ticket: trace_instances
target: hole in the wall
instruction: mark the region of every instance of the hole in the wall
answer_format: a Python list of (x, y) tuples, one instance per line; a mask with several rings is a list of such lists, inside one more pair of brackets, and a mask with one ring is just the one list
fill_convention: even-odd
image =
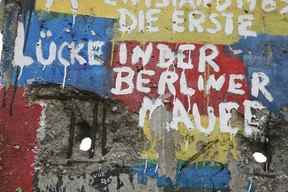
[(259, 163), (265, 163), (267, 160), (267, 158), (263, 153), (259, 152), (254, 152), (253, 155), (254, 160)]
[(76, 132), (76, 137), (77, 141), (81, 141), (83, 138), (90, 137), (91, 129), (89, 125), (86, 121), (82, 121), (78, 123), (77, 124), (77, 128), (78, 128)]
[(82, 139), (80, 144), (79, 149), (82, 151), (86, 151), (90, 150), (92, 143), (92, 139), (90, 137), (86, 137)]

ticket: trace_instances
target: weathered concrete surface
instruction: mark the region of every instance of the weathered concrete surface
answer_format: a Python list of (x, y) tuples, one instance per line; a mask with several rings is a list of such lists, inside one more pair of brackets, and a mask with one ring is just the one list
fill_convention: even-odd
[[(28, 94), (30, 99), (38, 102), (45, 103), (38, 132), (38, 137), (40, 144), (36, 167), (37, 173), (34, 186), (36, 191), (104, 191), (168, 191), (157, 187), (156, 179), (149, 178), (147, 185), (138, 184), (137, 177), (130, 168), (141, 159), (140, 154), (145, 144), (141, 129), (137, 127), (138, 114), (128, 112), (126, 108), (108, 99), (102, 98), (88, 92), (82, 92), (75, 89), (63, 89), (51, 86), (39, 86), (30, 89)], [(276, 115), (262, 111), (255, 114), (264, 121), (260, 123), (260, 134), (248, 139), (242, 136), (237, 136), (239, 147), (239, 161), (231, 160), (228, 165), (231, 175), (230, 188), (232, 192), (249, 191), (255, 191), (267, 192), (274, 191), (285, 192), (287, 185), (287, 166), (286, 160), (288, 143), (286, 137), (288, 131), (285, 108), (283, 108), (282, 115)], [(171, 118), (170, 114), (163, 106), (153, 112), (151, 124), (154, 136), (160, 138), (166, 138), (159, 141), (159, 169), (161, 174), (175, 177), (176, 166), (174, 146), (179, 138), (166, 129), (166, 123)], [(81, 139), (91, 135), (91, 131), (95, 122), (95, 103), (98, 103), (98, 110), (95, 152), (93, 157), (89, 159), (89, 152), (80, 152), (79, 147)], [(265, 164), (259, 164), (253, 159), (252, 154), (257, 151), (265, 153), (272, 160)], [(71, 121), (75, 125), (72, 152), (69, 157), (69, 131), (71, 130)], [(103, 109), (105, 109), (105, 127), (107, 131), (107, 139), (105, 147), (105, 154), (103, 154), (103, 123)], [(240, 124), (242, 117), (238, 114), (232, 116), (232, 123)], [(185, 191), (196, 191), (191, 189)], [(265, 139), (269, 138), (269, 143)]]
[[(21, 8), (17, 2), (15, 1), (8, 1), (5, 3), (4, 10), (4, 14), (2, 11), (3, 19), (4, 17), (3, 22), (1, 24), (3, 31), (3, 45), (1, 59), (1, 80), (4, 81), (5, 85), (13, 84), (12, 79), (13, 68), (14, 50), (15, 42), (17, 31), (18, 22), (20, 11), (21, 13)], [(4, 1), (2, 4), (3, 5)]]
[[(140, 152), (147, 144), (144, 138), (142, 129), (138, 127), (138, 114), (130, 112), (122, 105), (110, 99), (101, 97), (94, 94), (67, 87), (63, 89), (58, 86), (40, 85), (29, 90), (27, 97), (33, 102), (40, 102), (44, 108), (41, 114), (39, 129), (37, 131), (38, 147), (37, 160), (34, 167), (34, 156), (32, 156), (31, 147), (35, 147), (35, 125), (31, 128), (29, 123), (25, 122), (30, 132), (28, 141), (34, 144), (27, 146), (16, 145), (12, 150), (8, 150), (9, 154), (13, 153), (17, 150), (22, 151), (10, 162), (5, 161), (4, 166), (14, 172), (0, 171), (6, 178), (0, 183), (1, 191), (31, 191), (31, 176), (21, 182), (26, 173), (37, 172), (34, 177), (34, 191), (48, 192), (101, 191), (192, 191), (199, 192), (216, 191), (213, 186), (208, 189), (204, 185), (197, 189), (159, 188), (157, 172), (170, 178), (175, 178), (176, 166), (177, 162), (175, 153), (177, 144), (182, 138), (177, 136), (174, 130), (167, 130), (166, 124), (172, 120), (171, 112), (163, 108), (158, 108), (153, 112), (151, 120), (151, 129), (153, 137), (157, 139), (156, 150), (159, 156), (156, 166), (151, 168), (146, 162), (144, 172), (153, 175), (146, 180), (134, 172), (133, 166), (142, 160)], [(246, 191), (277, 192), (287, 192), (288, 168), (287, 160), (288, 150), (288, 142), (286, 138), (288, 133), (288, 108), (282, 108), (280, 114), (276, 114), (266, 111), (259, 111), (255, 113), (257, 119), (262, 119), (258, 128), (261, 132), (250, 139), (237, 134), (239, 159), (235, 160), (229, 156), (228, 166), (231, 178), (229, 191), (236, 192)], [(12, 74), (13, 43), (15, 38), (17, 21), (20, 11), (18, 4), (8, 4), (6, 18), (4, 27), (5, 45), (1, 68), (3, 79), (11, 84)], [(248, 50), (244, 60), (251, 67), (247, 70), (254, 71), (254, 61), (272, 66), (272, 49), (280, 50), (277, 42), (283, 39), (274, 37), (269, 40), (275, 42), (273, 46), (267, 46), (264, 55), (258, 55), (259, 51), (251, 53), (249, 48), (253, 46), (248, 43)], [(92, 137), (94, 147), (88, 152), (83, 152), (79, 150), (80, 141), (86, 137)], [(251, 154), (257, 151), (263, 152), (268, 158), (268, 163), (260, 164), (255, 162)], [(4, 141), (5, 148), (11, 145), (10, 141), (17, 141), (13, 136), (15, 128), (2, 131), (10, 139)], [(232, 116), (231, 123), (237, 127), (243, 127), (243, 117), (237, 113)], [(281, 90), (283, 94), (276, 93), (277, 108), (286, 102), (284, 85)], [(17, 162), (22, 156), (29, 155), (28, 161), (17, 165), (21, 171), (17, 171), (12, 163)], [(195, 156), (208, 155), (201, 150), (208, 146), (200, 142)], [(22, 121), (14, 117), (7, 118), (20, 126)], [(16, 111), (25, 113), (24, 117), (32, 112), (34, 108), (28, 109)], [(128, 97), (123, 98), (132, 106), (137, 102)], [(3, 108), (3, 116), (10, 114), (12, 109)], [(280, 78), (275, 78), (272, 87), (274, 91)], [(285, 55), (285, 46), (281, 44), (281, 54)], [(37, 124), (40, 111), (36, 119), (32, 121), (33, 125)], [(281, 59), (281, 64), (286, 62), (284, 55)], [(283, 77), (280, 72), (273, 77)], [(260, 64), (259, 69), (268, 69)], [(244, 63), (242, 67), (235, 71), (244, 70)], [(141, 184), (140, 179), (144, 180), (145, 185)], [(254, 42), (261, 41), (264, 36)], [(243, 48), (247, 50), (247, 46), (239, 46)], [(44, 71), (39, 67), (37, 71)], [(230, 62), (226, 62), (229, 66), (230, 71)], [(225, 169), (222, 167), (219, 172)], [(31, 70), (35, 70), (32, 65)], [(276, 71), (280, 71), (278, 66)], [(268, 68), (269, 72), (273, 68)], [(287, 68), (283, 68), (284, 73)], [(189, 163), (193, 164), (193, 159)], [(9, 97), (13, 100), (13, 96)], [(6, 186), (10, 186), (9, 190)]]
[(172, 114), (164, 107), (160, 107), (154, 111), (151, 116), (152, 116), (151, 121), (151, 129), (153, 134), (155, 138), (157, 138), (159, 144), (156, 146), (158, 154), (159, 154), (159, 161), (158, 166), (161, 167), (160, 172), (161, 175), (165, 175), (171, 177), (169, 178), (173, 178), (175, 177), (176, 167), (176, 158), (175, 153), (176, 155), (175, 142), (176, 137), (175, 133), (175, 129), (174, 131), (167, 129), (167, 124), (171, 121), (172, 117)]
[[(231, 181), (230, 183), (231, 191), (253, 191), (270, 192), (274, 191), (285, 192), (287, 191), (288, 172), (286, 160), (288, 151), (288, 142), (287, 138), (288, 130), (288, 122), (285, 118), (287, 115), (287, 108), (283, 107), (280, 114), (269, 113), (266, 111), (260, 111), (255, 114), (264, 121), (260, 123), (259, 129), (261, 130), (259, 135), (255, 135), (255, 137), (249, 139), (244, 137), (238, 136), (239, 148), (239, 161), (231, 161), (229, 164), (229, 169), (231, 173)], [(263, 164), (257, 163), (252, 156), (254, 152), (260, 152), (266, 155), (267, 159), (267, 162)]]
[[(126, 183), (129, 183), (131, 192), (136, 184), (129, 166), (131, 166), (140, 159), (140, 152), (144, 145), (144, 139), (140, 128), (137, 128), (138, 116), (133, 113), (129, 113), (125, 107), (115, 102), (108, 99), (102, 98), (90, 93), (80, 92), (75, 89), (63, 89), (56, 87), (37, 87), (31, 89), (29, 94), (32, 100), (44, 103), (44, 108), (41, 119), (40, 128), (38, 131), (39, 147), (39, 152), (37, 156), (37, 160), (36, 169), (38, 173), (36, 177), (35, 190), (46, 191), (47, 187), (52, 191), (58, 186), (58, 190), (66, 188), (66, 191), (75, 191), (80, 190), (91, 191), (95, 190), (104, 191), (108, 191), (108, 185), (113, 188), (114, 185), (120, 189), (125, 182), (122, 192), (128, 189)], [(86, 137), (94, 138), (95, 135), (95, 151), (84, 152), (79, 150), (79, 146), (82, 139)], [(73, 131), (70, 130), (73, 126)]]

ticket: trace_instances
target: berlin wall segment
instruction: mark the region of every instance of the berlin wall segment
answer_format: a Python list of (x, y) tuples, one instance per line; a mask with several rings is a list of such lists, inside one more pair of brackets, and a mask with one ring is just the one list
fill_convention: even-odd
[[(260, 1), (230, 0), (221, 1), (205, 0), (201, 1), (185, 0), (174, 1), (166, 0), (159, 1), (77, 0), (65, 0), (61, 2), (50, 0), (35, 0), (35, 7), (27, 17), (18, 16), (17, 25), (14, 47), (13, 62), (8, 54), (2, 61), (2, 83), (3, 101), (11, 99), (9, 107), (9, 116), (5, 117), (8, 107), (3, 107), (3, 117), (8, 118), (1, 132), (4, 137), (4, 155), (8, 157), (10, 143), (18, 142), (12, 130), (21, 130), (21, 118), (16, 115), (23, 109), (15, 103), (27, 106), (27, 99), (36, 104), (26, 107), (28, 117), (24, 116), (29, 132), (29, 138), (18, 136), (27, 142), (20, 145), (37, 147), (36, 152), (23, 152), (29, 160), (19, 163), (30, 175), (22, 184), (20, 178), (12, 182), (12, 177), (5, 175), (14, 171), (6, 162), (2, 173), (7, 181), (2, 184), (4, 191), (54, 191), (139, 191), (144, 190), (161, 191), (264, 191), (285, 189), (285, 177), (288, 169), (275, 163), (283, 157), (279, 151), (286, 155), (288, 150), (277, 149), (271, 145), (286, 147), (286, 143), (274, 128), (278, 127), (284, 134), (286, 129), (285, 122), (288, 91), (287, 81), (287, 26), (285, 22), (287, 15), (287, 2), (264, 0)], [(254, 163), (251, 157), (255, 150), (262, 150), (268, 158), (263, 170), (260, 164)], [(84, 138), (90, 138), (93, 144), (87, 152), (81, 151), (79, 146)], [(258, 178), (264, 176), (276, 178), (264, 182)], [(4, 29), (4, 39), (14, 38)], [(17, 124), (7, 131), (10, 120)], [(249, 168), (257, 172), (254, 176), (249, 173)], [(20, 176), (23, 172), (15, 171), (15, 175)], [(24, 95), (23, 89), (29, 87)]]

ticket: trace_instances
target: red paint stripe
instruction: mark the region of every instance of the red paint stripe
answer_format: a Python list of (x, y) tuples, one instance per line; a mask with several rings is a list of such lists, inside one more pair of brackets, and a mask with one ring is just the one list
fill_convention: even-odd
[[(237, 95), (227, 92), (229, 80), (228, 76), (231, 74), (241, 74), (245, 75), (246, 67), (242, 60), (238, 57), (232, 54), (231, 52), (224, 49), (224, 45), (217, 45), (219, 53), (215, 61), (220, 67), (220, 72), (214, 72), (212, 68), (209, 66), (210, 73), (206, 72), (204, 75), (207, 79), (209, 74), (215, 74), (216, 78), (224, 74), (226, 75), (224, 84), (221, 91), (212, 90), (208, 96), (203, 93), (205, 92), (196, 91), (196, 95), (192, 96), (191, 103), (197, 103), (199, 109), (202, 114), (207, 114), (207, 106), (213, 106), (217, 115), (219, 103), (232, 101), (238, 103), (240, 107), (238, 111), (243, 112), (243, 106), (242, 104), (244, 100), (249, 98), (249, 89), (247, 80), (240, 82), (243, 86), (242, 89), (245, 90), (245, 95)], [(156, 45), (162, 42), (153, 42), (153, 53), (150, 62), (145, 67), (145, 69), (150, 69), (155, 71), (157, 73), (152, 77), (148, 77), (151, 81), (151, 92), (147, 96), (154, 98), (158, 98), (157, 88), (160, 76), (162, 72), (166, 71), (166, 69), (162, 69), (156, 66), (159, 59), (159, 51)], [(126, 42), (128, 55), (127, 58), (127, 64), (121, 66), (119, 59), (119, 48), (120, 42), (115, 45), (115, 49), (113, 51), (113, 60), (112, 67), (121, 67), (125, 66), (129, 67), (135, 71), (135, 75), (142, 67), (141, 60), (138, 64), (132, 65), (131, 61), (133, 50), (138, 45), (144, 49), (147, 47), (148, 43), (143, 44), (133, 41)], [(197, 90), (197, 83), (200, 73), (198, 72), (199, 52), (200, 48), (204, 45), (198, 44), (193, 44), (197, 47), (191, 54), (193, 66), (193, 69), (185, 70), (188, 86)], [(113, 98), (122, 102), (132, 111), (138, 111), (142, 103), (143, 97), (146, 95), (134, 89), (134, 93), (127, 95), (113, 95)], [(184, 105), (188, 109), (188, 101), (187, 96), (180, 94), (180, 83), (179, 79), (175, 84), (176, 96)], [(178, 48), (180, 45), (186, 43), (167, 43), (162, 43), (169, 46), (173, 52), (177, 53)], [(175, 68), (179, 78), (183, 69)], [(116, 73), (113, 73), (113, 86), (115, 86)], [(136, 75), (134, 77), (134, 85), (136, 85)], [(173, 71), (172, 67), (169, 71)], [(187, 58), (188, 52), (186, 55), (186, 60)], [(172, 102), (172, 96), (171, 98), (171, 104)], [(174, 63), (176, 66), (176, 61)]]
[(2, 107), (3, 95), (3, 89), (1, 89), (0, 94), (0, 158), (1, 156), (0, 164), (1, 168), (0, 173), (0, 192), (14, 192), (19, 187), (26, 192), (32, 192), (32, 183), (34, 172), (34, 168), (33, 166), (35, 158), (35, 154), (32, 150), (36, 145), (36, 131), (39, 126), (40, 115), (42, 110), (41, 106), (36, 104), (30, 105), (24, 95), (24, 88), (18, 88), (13, 106), (13, 115), (9, 115), (10, 108), (10, 104), (13, 93), (13, 88), (9, 88), (6, 97), (6, 106)]

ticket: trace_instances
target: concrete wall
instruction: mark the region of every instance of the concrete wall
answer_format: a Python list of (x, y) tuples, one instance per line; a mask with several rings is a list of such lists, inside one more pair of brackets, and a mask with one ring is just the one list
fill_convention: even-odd
[[(103, 191), (181, 191), (204, 192), (208, 191), (237, 192), (268, 191), (285, 192), (287, 188), (287, 159), (288, 83), (286, 62), (288, 57), (287, 1), (229, 1), (175, 1), (165, 0), (161, 1), (71, 0), (38, 0), (34, 1), (5, 1), (3, 29), (4, 41), (1, 64), (0, 153), (0, 186), (0, 191), (74, 192)], [(266, 162), (258, 163), (253, 156), (254, 152), (261, 152), (267, 158)], [(87, 150), (82, 149), (84, 140), (88, 142)]]

